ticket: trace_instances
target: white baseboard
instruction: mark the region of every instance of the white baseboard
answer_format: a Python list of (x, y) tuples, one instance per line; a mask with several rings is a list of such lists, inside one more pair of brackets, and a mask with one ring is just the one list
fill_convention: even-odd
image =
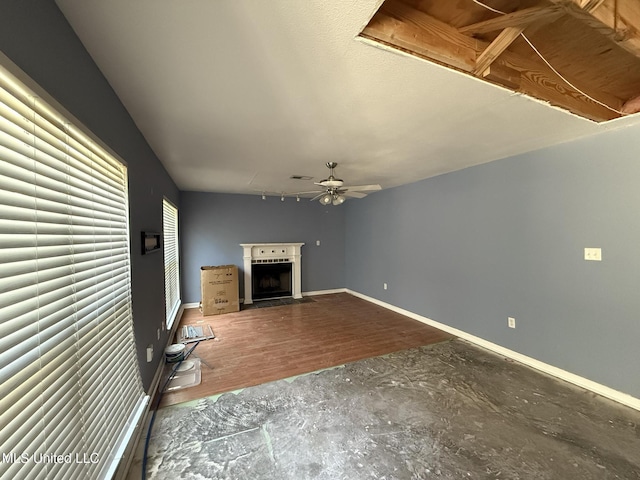
[(449, 333), (476, 345), (555, 377), (632, 408), (640, 411), (640, 399), (572, 373), (509, 349), (471, 334), (412, 312), (346, 288), (346, 292), (370, 302)]
[(342, 293), (346, 293), (348, 289), (344, 288), (341, 288), (337, 289), (333, 289), (314, 291), (302, 292), (303, 297), (329, 294)]
[(196, 302), (192, 303), (186, 303), (181, 306), (185, 309), (193, 308), (197, 308), (201, 305), (200, 304), (199, 302)]

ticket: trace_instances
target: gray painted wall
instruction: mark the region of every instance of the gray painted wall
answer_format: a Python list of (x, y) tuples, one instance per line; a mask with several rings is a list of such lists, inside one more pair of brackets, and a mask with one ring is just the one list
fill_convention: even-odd
[[(186, 193), (180, 209), (184, 302), (199, 301), (199, 267), (204, 264), (241, 263), (240, 242), (305, 241), (303, 291), (347, 287), (466, 331), (640, 398), (640, 350), (636, 344), (640, 333), (638, 284), (639, 260), (633, 254), (640, 243), (638, 129), (632, 128), (481, 166), (378, 193), (335, 209), (303, 202), (298, 205), (273, 199), (261, 204), (259, 197)], [(0, 49), (129, 163), (132, 252), (133, 309), (137, 345), (144, 385), (148, 388), (157, 364), (144, 362), (146, 344), (165, 345), (166, 335), (158, 342), (154, 333), (165, 317), (158, 295), (163, 289), (163, 271), (161, 255), (140, 256), (139, 231), (161, 229), (161, 201), (164, 194), (177, 205), (179, 192), (52, 0), (4, 0), (0, 7)], [(603, 247), (603, 263), (582, 261), (584, 246)], [(516, 316), (517, 330), (506, 328), (506, 316)]]
[[(120, 155), (128, 163), (132, 268), (132, 301), (137, 350), (144, 386), (148, 390), (159, 361), (163, 358), (162, 351), (167, 340), (166, 331), (157, 341), (156, 330), (164, 324), (164, 304), (158, 299), (164, 296), (164, 270), (162, 254), (141, 256), (140, 231), (162, 231), (162, 200), (164, 195), (175, 204), (179, 204), (179, 191), (144, 139), (127, 112), (65, 19), (52, 0), (3, 0), (0, 6), (0, 48), (6, 55), (104, 142)], [(146, 363), (146, 347), (149, 343), (155, 346), (155, 362)]]
[[(344, 206), (326, 206), (303, 199), (299, 202), (289, 197), (282, 203), (278, 197), (268, 197), (263, 201), (259, 195), (241, 195), (188, 192), (181, 192), (180, 225), (182, 288), (183, 303), (200, 302), (200, 267), (204, 265), (236, 264), (239, 268), (239, 274), (243, 275), (243, 251), (239, 243), (250, 243), (304, 242), (302, 249), (302, 292), (339, 288), (344, 288)], [(243, 281), (240, 276), (240, 297), (244, 295)], [(316, 239), (321, 241), (320, 246), (316, 246)]]
[[(346, 229), (346, 287), (465, 331), (634, 396), (640, 398), (640, 346), (640, 256), (637, 249), (640, 244), (640, 130), (629, 128), (476, 167), (373, 194), (361, 201), (347, 204)], [(583, 261), (584, 247), (602, 247), (603, 262)], [(517, 329), (507, 329), (507, 316), (516, 317)], [(383, 282), (388, 282), (389, 290), (383, 290)]]

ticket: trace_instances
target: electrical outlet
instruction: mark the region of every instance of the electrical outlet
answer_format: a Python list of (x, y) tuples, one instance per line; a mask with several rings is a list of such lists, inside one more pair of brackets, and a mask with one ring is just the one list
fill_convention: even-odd
[(153, 346), (151, 343), (147, 348), (147, 362), (152, 362), (153, 360)]
[(387, 283), (384, 283), (383, 285), (383, 289), (386, 290), (388, 289), (388, 287)]
[(585, 248), (584, 251), (584, 259), (590, 261), (602, 261), (602, 252), (601, 248)]
[(159, 327), (157, 330), (157, 340), (160, 340), (161, 333), (161, 329)]
[(316, 243), (317, 246), (320, 246), (320, 240), (317, 240)]
[(516, 328), (516, 322), (514, 317), (508, 317), (508, 324), (509, 328)]

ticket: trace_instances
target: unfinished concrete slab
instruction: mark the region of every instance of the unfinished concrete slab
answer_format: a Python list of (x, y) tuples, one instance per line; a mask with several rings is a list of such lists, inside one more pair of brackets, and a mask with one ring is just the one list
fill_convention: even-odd
[[(454, 340), (351, 363), (346, 365), (159, 410), (151, 441), (147, 478), (155, 480), (192, 479), (433, 479), (640, 479), (640, 413), (459, 340)], [(137, 457), (130, 478), (139, 478), (140, 461)]]

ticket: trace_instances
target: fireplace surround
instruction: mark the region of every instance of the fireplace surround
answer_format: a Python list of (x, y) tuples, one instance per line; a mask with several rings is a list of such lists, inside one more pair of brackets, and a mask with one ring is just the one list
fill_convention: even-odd
[[(244, 304), (252, 304), (255, 299), (271, 298), (264, 292), (259, 293), (254, 299), (254, 292), (253, 265), (272, 265), (272, 279), (262, 280), (263, 285), (269, 289), (273, 286), (274, 296), (291, 296), (297, 299), (302, 298), (301, 285), (301, 248), (305, 243), (255, 243), (253, 244), (239, 244), (243, 247), (244, 273)], [(290, 264), (291, 268), (290, 281), (290, 291), (283, 291), (277, 283), (282, 283), (286, 281), (286, 275), (282, 276), (281, 271), (289, 267), (285, 264)]]

